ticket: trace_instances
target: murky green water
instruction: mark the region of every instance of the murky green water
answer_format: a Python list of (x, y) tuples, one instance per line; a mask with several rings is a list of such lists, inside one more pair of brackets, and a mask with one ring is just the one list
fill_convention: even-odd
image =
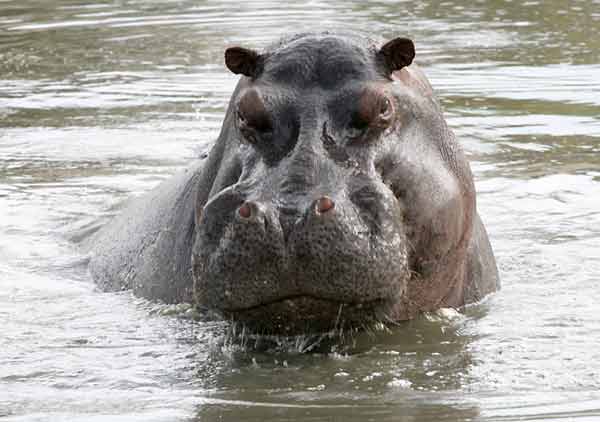
[[(485, 421), (600, 420), (600, 36), (600, 2), (592, 1), (307, 2), (169, 1), (1, 0), (0, 9), (0, 421), (175, 421)], [(428, 316), (386, 333), (365, 334), (327, 353), (301, 354), (285, 344), (279, 351), (245, 351), (227, 342), (225, 324), (196, 322), (129, 295), (97, 292), (76, 243), (96, 224), (114, 214), (125, 197), (148, 190), (203, 151), (217, 135), (226, 103), (237, 79), (221, 64), (224, 47), (234, 44), (259, 47), (289, 31), (331, 27), (357, 28), (387, 36), (408, 35), (416, 41), (418, 58), (443, 102), (448, 120), (470, 155), (479, 193), (478, 206), (495, 248), (504, 290), (461, 315)]]

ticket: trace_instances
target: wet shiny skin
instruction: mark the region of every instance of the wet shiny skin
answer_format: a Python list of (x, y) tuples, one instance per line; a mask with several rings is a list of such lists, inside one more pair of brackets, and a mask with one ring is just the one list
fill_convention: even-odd
[[(600, 106), (598, 17), (595, 2), (502, 2), (418, 2), (403, 4), (349, 2), (311, 4), (199, 2), (126, 2), (119, 9), (108, 3), (14, 1), (1, 3), (0, 74), (0, 219), (0, 414), (10, 421), (112, 419), (118, 416), (127, 421), (191, 420), (382, 420), (540, 420), (567, 419), (587, 421), (600, 417), (598, 290), (600, 251), (598, 115)], [(122, 294), (103, 294), (94, 290), (83, 258), (73, 245), (99, 217), (104, 222), (128, 196), (146, 191), (203, 152), (217, 133), (235, 80), (221, 64), (223, 49), (232, 44), (263, 45), (288, 29), (337, 24), (363, 27), (390, 37), (404, 34), (416, 40), (424, 68), (442, 100), (447, 119), (470, 156), (478, 191), (478, 206), (490, 232), (503, 280), (503, 291), (455, 320), (451, 314), (407, 323), (388, 333), (365, 334), (326, 354), (293, 354), (312, 345), (301, 340), (281, 345), (283, 352), (246, 352), (220, 343), (225, 328), (215, 323), (191, 322), (183, 316), (158, 315), (172, 312), (185, 315), (185, 310), (162, 307)]]

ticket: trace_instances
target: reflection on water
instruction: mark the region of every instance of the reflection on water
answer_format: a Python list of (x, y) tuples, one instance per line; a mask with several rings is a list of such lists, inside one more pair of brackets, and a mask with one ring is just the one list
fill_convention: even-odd
[[(232, 420), (454, 421), (463, 420), (596, 420), (600, 418), (600, 320), (595, 309), (600, 301), (596, 278), (600, 271), (600, 52), (600, 7), (596, 1), (539, 1), (311, 2), (305, 3), (206, 1), (6, 0), (0, 3), (0, 325), (0, 419), (10, 421), (53, 420), (197, 421)], [(106, 294), (95, 291), (76, 243), (115, 213), (128, 196), (146, 191), (207, 149), (219, 130), (223, 113), (236, 80), (222, 65), (223, 50), (234, 43), (259, 48), (288, 31), (350, 27), (390, 37), (407, 34), (417, 42), (417, 58), (435, 86), (449, 121), (470, 156), (479, 193), (478, 206), (488, 228), (501, 270), (503, 291), (458, 316), (452, 314), (430, 315), (385, 332), (365, 333), (305, 355), (284, 344), (271, 350), (242, 348), (230, 341), (227, 324), (193, 321), (185, 312), (134, 298), (128, 293)]]

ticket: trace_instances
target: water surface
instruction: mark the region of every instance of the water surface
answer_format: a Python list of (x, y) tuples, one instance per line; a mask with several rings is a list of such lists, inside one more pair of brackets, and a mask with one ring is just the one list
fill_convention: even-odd
[[(548, 1), (300, 2), (166, 1), (0, 0), (0, 387), (1, 421), (215, 421), (434, 421), (600, 420), (600, 319), (598, 315), (600, 260), (600, 42), (600, 4), (596, 1)], [(135, 298), (128, 293), (101, 293), (94, 288), (77, 242), (116, 213), (125, 198), (147, 191), (208, 149), (217, 134), (235, 79), (222, 65), (223, 50), (233, 44), (260, 48), (288, 31), (352, 27), (388, 37), (409, 36), (417, 43), (417, 61), (427, 72), (442, 102), (448, 120), (470, 157), (478, 191), (478, 209), (488, 228), (501, 273), (503, 290), (461, 314), (429, 315), (386, 332), (362, 334), (341, 345), (310, 354), (298, 353), (309, 344), (283, 344), (273, 350), (244, 349), (228, 341), (227, 324), (189, 320), (185, 312)]]

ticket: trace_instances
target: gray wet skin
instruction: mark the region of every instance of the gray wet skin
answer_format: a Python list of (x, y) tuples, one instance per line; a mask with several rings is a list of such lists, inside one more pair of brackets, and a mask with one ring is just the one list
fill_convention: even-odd
[(447, 126), (425, 75), (413, 64), (414, 43), (402, 38), (380, 43), (352, 33), (299, 34), (278, 42), (261, 53), (237, 47), (226, 50), (226, 67), (242, 76), (233, 94), (219, 136), (207, 159), (196, 163), (140, 199), (134, 200), (125, 211), (90, 240), (93, 250), (90, 268), (95, 280), (106, 290), (132, 288), (137, 295), (169, 302), (194, 301), (200, 308), (213, 310), (260, 333), (294, 334), (366, 326), (373, 323), (406, 320), (421, 312), (443, 307), (457, 307), (479, 300), (499, 287), (496, 265), (486, 232), (476, 212), (472, 174), (462, 150)]

